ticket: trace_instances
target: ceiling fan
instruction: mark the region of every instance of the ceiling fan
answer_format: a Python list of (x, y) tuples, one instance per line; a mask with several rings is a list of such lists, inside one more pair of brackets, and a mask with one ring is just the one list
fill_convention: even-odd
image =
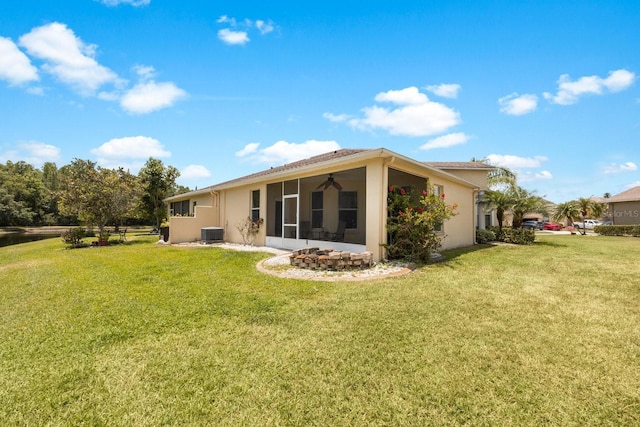
[(318, 186), (317, 189), (319, 189), (324, 186), (323, 191), (332, 186), (335, 187), (338, 191), (342, 191), (342, 186), (337, 182), (333, 179), (333, 174), (329, 174), (329, 176), (326, 181)]

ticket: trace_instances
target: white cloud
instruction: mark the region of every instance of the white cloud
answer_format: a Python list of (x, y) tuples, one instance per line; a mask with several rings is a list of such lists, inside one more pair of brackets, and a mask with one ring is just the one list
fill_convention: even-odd
[(260, 144), (256, 143), (249, 144), (243, 149), (235, 154), (239, 157), (247, 157), (251, 162), (256, 163), (283, 164), (292, 162), (336, 150), (341, 148), (337, 142), (333, 141), (326, 141), (310, 140), (303, 143), (291, 143), (281, 140), (270, 146), (263, 149), (258, 149)]
[(133, 70), (138, 76), (141, 81), (146, 81), (150, 80), (155, 77), (156, 73), (157, 75), (155, 68), (152, 66), (147, 66), (138, 64), (133, 67)]
[(618, 92), (627, 89), (634, 82), (636, 77), (634, 73), (624, 69), (621, 69), (610, 72), (608, 78), (603, 78), (595, 75), (582, 77), (574, 81), (571, 80), (568, 74), (561, 75), (558, 81), (558, 92), (554, 95), (548, 92), (544, 92), (544, 98), (551, 102), (562, 105), (569, 105), (578, 102), (579, 98), (584, 95), (602, 95), (605, 91), (614, 92)]
[(129, 4), (132, 6), (137, 7), (142, 6), (146, 6), (150, 4), (151, 0), (100, 0), (102, 3), (108, 6), (117, 6), (121, 4)]
[(532, 94), (526, 94), (520, 95), (516, 93), (511, 94), (498, 99), (498, 103), (500, 104), (500, 111), (510, 115), (523, 115), (534, 111), (537, 107), (538, 97)]
[(263, 36), (272, 32), (277, 28), (271, 20), (258, 19), (254, 21), (250, 19), (246, 19), (238, 21), (234, 18), (226, 15), (222, 15), (217, 19), (216, 23), (225, 25), (228, 27), (219, 30), (217, 34), (218, 38), (225, 43), (231, 45), (243, 45), (251, 41), (249, 37), (249, 32), (257, 30)]
[(180, 171), (180, 178), (186, 180), (194, 180), (206, 178), (210, 177), (211, 175), (210, 171), (205, 167), (201, 165), (189, 165)]
[(248, 155), (252, 154), (256, 152), (260, 144), (258, 143), (248, 143), (242, 150), (238, 151), (235, 153), (237, 157), (244, 157)]
[(507, 155), (491, 154), (487, 156), (487, 160), (492, 164), (505, 167), (512, 169), (531, 168), (536, 168), (540, 167), (543, 162), (549, 160), (543, 156), (528, 157), (530, 158), (511, 155)]
[(32, 29), (29, 33), (22, 36), (19, 41), (21, 46), (25, 47), (30, 55), (44, 60), (43, 70), (52, 74), (84, 95), (90, 95), (103, 85), (109, 83), (119, 84), (119, 78), (114, 72), (98, 63), (94, 58), (97, 47), (93, 45), (87, 45), (75, 35), (73, 31), (67, 28), (65, 24), (56, 22)]
[(216, 22), (219, 23), (227, 23), (233, 26), (236, 26), (236, 22), (235, 18), (231, 18), (226, 15), (221, 15)]
[(18, 144), (17, 149), (7, 154), (8, 157), (17, 160), (21, 160), (38, 167), (46, 162), (54, 162), (59, 160), (61, 151), (59, 147), (35, 141), (26, 141)]
[[(400, 90), (393, 90), (377, 94), (375, 98), (376, 102), (388, 102), (400, 106), (396, 108), (383, 107), (376, 105), (363, 108), (364, 118), (353, 118), (347, 121), (352, 127), (362, 130), (371, 130), (382, 129), (392, 135), (419, 136), (427, 136), (445, 132), (450, 128), (460, 123), (459, 113), (443, 104), (431, 101), (424, 93), (419, 92), (416, 87), (410, 87)], [(345, 115), (334, 115), (330, 113), (324, 113), (325, 118), (341, 118)]]
[(533, 169), (540, 168), (543, 162), (545, 162), (549, 159), (544, 156), (524, 157), (513, 155), (507, 155), (491, 154), (487, 156), (488, 162), (494, 165), (505, 167), (516, 173), (518, 181), (524, 183), (528, 182), (549, 180), (553, 178), (552, 174), (547, 170), (543, 170), (535, 172), (524, 170), (522, 169)]
[(9, 160), (14, 161), (24, 161), (37, 167), (38, 167), (47, 162), (54, 162), (60, 159), (61, 149), (55, 146), (35, 141), (24, 141), (17, 144), (14, 149), (0, 155), (0, 161), (5, 162)]
[(143, 114), (171, 106), (178, 100), (186, 96), (186, 92), (178, 87), (173, 82), (165, 82), (157, 83), (153, 81), (148, 81), (137, 84), (120, 99), (120, 104), (123, 109), (130, 113), (139, 114)]
[(33, 81), (39, 80), (37, 68), (32, 65), (28, 57), (21, 51), (18, 48), (14, 42), (8, 38), (0, 37), (0, 79), (8, 81), (10, 85), (19, 85)]
[(437, 148), (444, 148), (462, 144), (464, 144), (471, 138), (460, 131), (459, 133), (453, 133), (441, 136), (428, 141), (428, 142), (421, 146), (420, 149), (427, 150)]
[(345, 114), (336, 115), (328, 112), (324, 112), (326, 113), (323, 113), (323, 118), (325, 118), (332, 122), (343, 122), (347, 120), (352, 116)]
[(425, 88), (429, 91), (439, 96), (447, 98), (457, 98), (458, 93), (461, 89), (461, 85), (457, 84), (441, 84), (439, 85), (430, 85)]
[(640, 181), (637, 181), (630, 183), (625, 186), (625, 189), (630, 189), (635, 187), (640, 186)]
[(255, 25), (255, 26), (262, 35), (267, 34), (275, 30), (274, 24), (270, 21), (266, 22), (262, 20), (256, 20)]
[(545, 181), (553, 179), (553, 175), (547, 170), (543, 170), (538, 172), (533, 173), (529, 172), (517, 172), (518, 177), (517, 178), (520, 183), (525, 183), (539, 181)]
[(218, 31), (218, 38), (225, 43), (231, 45), (243, 45), (250, 41), (247, 32), (243, 31), (236, 31), (228, 29), (222, 29)]
[(135, 136), (131, 137), (127, 137), (111, 139), (103, 144), (99, 147), (91, 150), (92, 153), (98, 156), (98, 162), (101, 164), (113, 164), (113, 160), (128, 159), (145, 159), (151, 157), (170, 157), (171, 153), (164, 149), (163, 145), (157, 140), (153, 138), (144, 136)]
[(612, 163), (603, 167), (603, 173), (607, 174), (611, 174), (627, 172), (633, 172), (639, 170), (636, 164), (632, 162), (625, 162), (627, 163), (620, 164)]
[(374, 99), (378, 102), (388, 102), (400, 105), (420, 105), (430, 102), (427, 96), (419, 91), (417, 87), (414, 86), (399, 90), (391, 90), (386, 92), (382, 92), (376, 95)]

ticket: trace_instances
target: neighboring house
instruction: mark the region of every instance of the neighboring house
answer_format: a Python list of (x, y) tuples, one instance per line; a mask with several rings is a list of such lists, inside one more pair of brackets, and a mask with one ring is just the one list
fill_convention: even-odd
[(236, 226), (248, 217), (255, 219), (262, 218), (264, 222), (255, 240), (255, 245), (289, 249), (295, 249), (312, 246), (325, 247), (356, 252), (371, 251), (376, 261), (385, 258), (383, 245), (387, 239), (387, 194), (389, 186), (424, 189), (428, 181), (451, 204), (456, 203), (458, 214), (443, 224), (443, 249), (474, 245), (475, 241), (476, 217), (485, 211), (478, 207), (478, 193), (487, 189), (487, 174), (491, 167), (478, 162), (458, 163), (423, 163), (386, 149), (341, 149), (172, 197), (166, 199), (170, 217), (170, 242), (175, 243), (201, 240), (201, 229), (208, 227), (219, 227), (223, 229), (225, 242), (243, 243), (242, 236)]
[(493, 225), (497, 225), (497, 219), (495, 211), (483, 198), (486, 190), (488, 190), (488, 184), (487, 180), (489, 172), (496, 168), (492, 166), (479, 161), (472, 161), (468, 162), (422, 162), (428, 166), (439, 169), (466, 180), (476, 185), (479, 190), (476, 201), (475, 224), (476, 228), (484, 229)]
[(640, 224), (640, 186), (637, 186), (609, 198), (603, 199), (603, 202), (608, 204), (608, 216), (611, 218), (614, 225), (631, 225)]

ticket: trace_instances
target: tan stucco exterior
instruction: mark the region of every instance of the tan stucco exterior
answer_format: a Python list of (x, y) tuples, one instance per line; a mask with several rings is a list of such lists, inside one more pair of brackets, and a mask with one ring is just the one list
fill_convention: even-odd
[[(381, 245), (386, 242), (387, 189), (389, 185), (422, 186), (427, 182), (443, 187), (447, 202), (457, 204), (457, 215), (445, 222), (443, 248), (447, 249), (472, 245), (475, 241), (476, 195), (480, 188), (477, 175), (471, 175), (476, 182), (471, 182), (384, 149), (369, 150), (338, 158), (289, 169), (280, 170), (247, 177), (167, 199), (167, 203), (185, 200), (196, 201), (196, 206), (192, 217), (170, 217), (170, 242), (175, 243), (199, 240), (202, 227), (223, 227), (225, 242), (243, 243), (242, 235), (235, 226), (251, 214), (253, 191), (260, 191), (259, 214), (265, 221), (254, 241), (257, 246), (273, 245), (291, 249), (321, 243), (301, 234), (302, 224), (308, 225), (311, 220), (311, 193), (322, 192), (323, 212), (321, 227), (311, 230), (311, 234), (327, 236), (338, 228), (338, 188), (322, 188), (331, 173), (344, 191), (357, 195), (357, 219), (352, 219), (354, 226), (345, 230), (343, 241), (330, 244), (348, 250), (360, 248), (372, 252), (376, 261), (384, 258), (384, 250)], [(284, 212), (284, 220), (279, 222), (278, 212)], [(297, 227), (285, 225), (292, 221), (297, 223)], [(297, 209), (298, 218), (292, 214)]]

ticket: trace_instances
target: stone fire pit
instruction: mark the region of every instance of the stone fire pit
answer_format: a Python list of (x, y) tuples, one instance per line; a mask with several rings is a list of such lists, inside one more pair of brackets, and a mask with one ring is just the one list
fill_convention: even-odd
[(369, 268), (373, 266), (373, 255), (371, 252), (355, 253), (344, 251), (337, 251), (330, 248), (326, 249), (314, 248), (305, 248), (299, 250), (293, 251), (290, 257), (290, 264), (295, 267), (307, 269), (335, 271), (350, 270), (359, 270)]

